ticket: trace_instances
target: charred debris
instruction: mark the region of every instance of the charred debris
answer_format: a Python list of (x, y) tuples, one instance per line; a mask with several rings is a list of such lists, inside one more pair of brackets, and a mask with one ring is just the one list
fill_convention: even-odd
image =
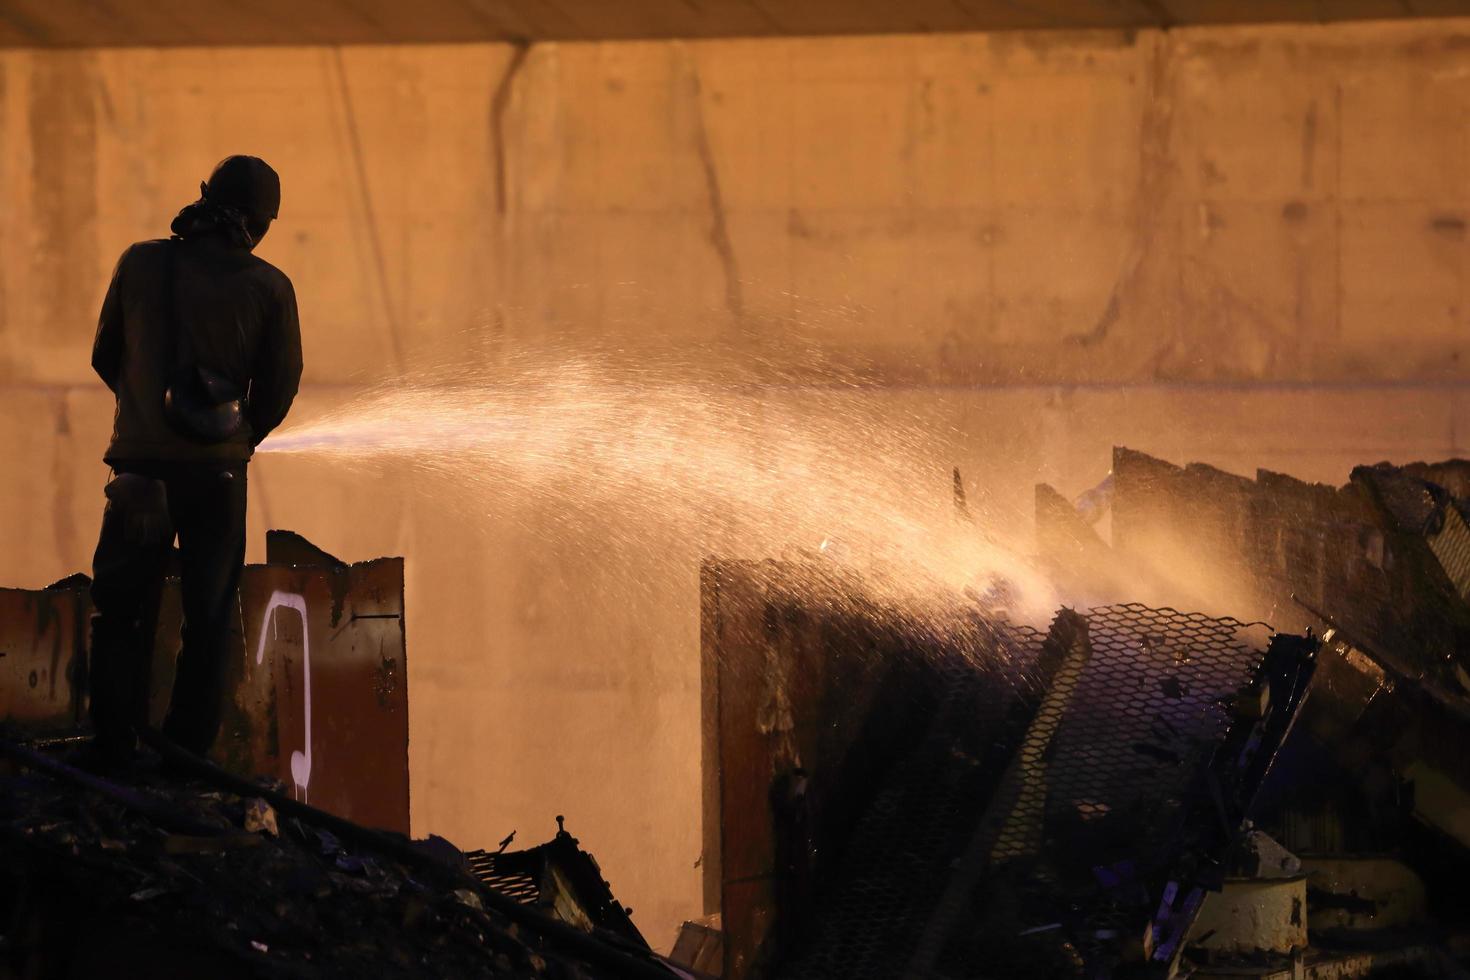
[(0, 923), (5, 926), (0, 975), (20, 977), (300, 977), (677, 977), (651, 952), (620, 906), (610, 910), (610, 893), (594, 862), (565, 830), (535, 851), (496, 856), (505, 863), (537, 854), (528, 887), (512, 892), (442, 837), (418, 841), (391, 832), (372, 830), (300, 803), (279, 787), (243, 779), (158, 742), (161, 755), (118, 779), (99, 777), (73, 767), (51, 751), (6, 741), (0, 787)]
[(1465, 976), (1470, 845), (1470, 531), (1470, 463), (1360, 467), (1340, 489), (1264, 472), (1251, 479), (1116, 449), (1108, 479), (1073, 502), (1046, 485), (1037, 488), (1038, 559), (1065, 594), (1087, 599), (1038, 631), (983, 609), (938, 628), (895, 622), (815, 563), (709, 561), (704, 570), (705, 919), (687, 924), (673, 958), (723, 978), (1283, 977)]
[[(345, 564), (289, 531), (267, 535), (267, 564), (247, 566), (240, 587), (241, 618), (227, 680), (224, 730), (214, 752), (221, 766), (192, 757), (154, 735), (139, 766), (102, 777), (77, 764), (85, 756), (87, 579), (77, 575), (42, 590), (0, 590), (0, 977), (293, 977), (678, 977), (682, 973), (653, 953), (589, 855), (561, 822), (548, 841), (525, 850), (462, 851), (443, 838), (409, 839), (408, 707), (402, 559)], [(167, 587), (154, 652), (152, 718), (162, 717), (178, 626), (177, 581)], [(308, 695), (333, 722), (313, 727)]]
[[(653, 954), (592, 859), (564, 828), (531, 849), (462, 852), (446, 841), (407, 838), (407, 708), (401, 561), (343, 564), (295, 536), (273, 535), (269, 563), (247, 569), (222, 769), (155, 744), (159, 756), (124, 780), (100, 779), (69, 765), (63, 748), (84, 717), (85, 581), (69, 580), (38, 593), (0, 590), (0, 714), (8, 724), (0, 773), (0, 974), (15, 976), (476, 976), (764, 978), (1236, 978), (1465, 977), (1470, 920), (1470, 462), (1360, 467), (1338, 488), (1264, 472), (1248, 478), (1117, 449), (1107, 479), (1074, 501), (1043, 485), (1036, 490), (1038, 563), (1076, 603), (1039, 630), (1016, 622), (990, 599), (940, 620), (899, 616), (824, 561), (707, 561), (701, 573), (704, 918), (684, 925), (668, 958)], [(310, 670), (342, 723), (314, 731), (300, 696)], [(359, 736), (401, 766), (353, 764)]]

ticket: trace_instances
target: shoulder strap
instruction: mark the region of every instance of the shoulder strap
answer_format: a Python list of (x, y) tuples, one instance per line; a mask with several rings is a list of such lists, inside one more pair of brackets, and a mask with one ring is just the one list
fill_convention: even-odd
[(172, 357), (171, 374), (177, 376), (187, 365), (184, 337), (177, 308), (177, 256), (183, 240), (176, 238), (166, 239), (167, 259), (165, 265), (164, 301), (166, 349)]

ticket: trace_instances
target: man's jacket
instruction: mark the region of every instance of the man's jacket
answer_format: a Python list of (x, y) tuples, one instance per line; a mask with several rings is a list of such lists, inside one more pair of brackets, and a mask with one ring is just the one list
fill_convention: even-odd
[[(157, 240), (134, 244), (120, 257), (102, 308), (92, 358), (93, 368), (118, 397), (113, 436), (104, 458), (108, 460), (243, 460), (284, 419), (297, 392), (303, 365), (297, 308), (292, 284), (285, 274), (248, 251), (212, 238), (169, 241)], [(164, 416), (164, 392), (179, 362), (169, 321), (169, 251), (174, 253), (172, 286), (180, 341), (189, 353), (186, 363), (203, 365), (248, 392), (247, 423), (233, 440), (207, 446), (176, 433)]]

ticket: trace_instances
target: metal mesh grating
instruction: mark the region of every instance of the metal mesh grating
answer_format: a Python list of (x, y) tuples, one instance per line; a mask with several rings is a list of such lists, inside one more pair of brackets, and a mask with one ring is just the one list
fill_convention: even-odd
[(1023, 705), (1037, 701), (1041, 687), (1035, 670), (1043, 633), (1008, 623), (984, 623), (977, 632), (973, 649), (943, 657), (933, 676), (944, 692), (923, 741), (892, 770), (885, 786), (856, 828), (829, 894), (817, 898), (821, 912), (811, 944), (781, 974), (788, 977), (839, 978), (900, 976), (943, 891), (951, 864), (970, 838), (975, 814), (983, 808), (1030, 717)]
[(1438, 533), (1428, 537), (1428, 544), (1457, 591), (1462, 598), (1470, 598), (1470, 528), (1457, 505), (1446, 508), (1444, 525)]
[(1045, 852), (1050, 858), (1073, 858), (1093, 864), (1134, 855), (1143, 841), (1163, 841), (1192, 777), (1205, 763), (1230, 724), (1229, 700), (1251, 680), (1269, 641), (1269, 628), (1196, 614), (1129, 604), (1095, 608), (1087, 614), (1088, 644), (1072, 652), (1063, 663), (1023, 747), (1016, 778), (1022, 782), (1021, 800), (1003, 825), (991, 854), (992, 860), (1005, 861)]
[(1268, 626), (1127, 603), (1090, 610), (1084, 622), (1070, 612), (1060, 615), (1051, 635), (1062, 657), (1044, 700), (968, 854), (969, 905), (944, 925), (947, 945), (939, 956), (946, 974), (956, 976), (1069, 976), (1100, 968), (1129, 936), (1140, 939), (1153, 905), (1185, 846), (1187, 813), (1203, 791), (1202, 776), (1232, 723), (1231, 702), (1256, 676), (1270, 639)]
[(507, 861), (504, 855), (479, 850), (466, 852), (466, 858), (471, 872), (488, 887), (523, 904), (534, 905), (540, 901), (541, 891), (539, 875), (530, 868), (516, 866), (514, 861)]
[(984, 657), (946, 661), (937, 675), (946, 692), (921, 745), (897, 767), (857, 829), (834, 884), (817, 902), (822, 911), (811, 942), (781, 975), (800, 978), (1081, 976), (1114, 954), (1119, 936), (1140, 936), (1184, 847), (1185, 813), (1232, 721), (1231, 701), (1257, 674), (1271, 634), (1264, 625), (1129, 604), (1060, 614), (1048, 636), (1001, 626)]

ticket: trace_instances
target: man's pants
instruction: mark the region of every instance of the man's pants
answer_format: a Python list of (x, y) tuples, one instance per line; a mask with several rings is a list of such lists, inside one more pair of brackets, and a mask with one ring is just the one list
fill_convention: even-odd
[(100, 751), (114, 758), (127, 758), (136, 746), (136, 730), (147, 723), (151, 661), (163, 584), (168, 571), (174, 537), (178, 539), (183, 615), (182, 645), (163, 733), (176, 743), (199, 754), (207, 753), (218, 732), (231, 627), (245, 551), (246, 511), (246, 464), (242, 462), (187, 462), (117, 461), (107, 491), (108, 500), (93, 565), (93, 605), (90, 680), (91, 713)]

